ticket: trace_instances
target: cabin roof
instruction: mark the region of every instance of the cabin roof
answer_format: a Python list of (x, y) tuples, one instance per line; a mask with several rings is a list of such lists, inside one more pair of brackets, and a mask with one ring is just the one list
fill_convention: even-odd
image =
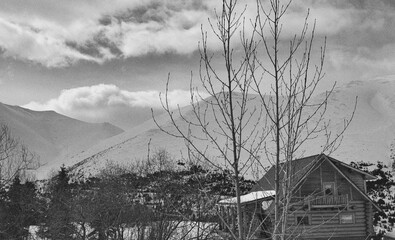
[(357, 172), (365, 176), (365, 180), (373, 180), (378, 178), (368, 173), (357, 168), (353, 167), (350, 165), (336, 159), (332, 157), (328, 156), (326, 156), (327, 158), (337, 165), (340, 165)]
[[(330, 161), (336, 165), (340, 165), (349, 169), (357, 172), (365, 176), (365, 180), (373, 180), (377, 178), (370, 174), (359, 169), (353, 167), (349, 165), (331, 157), (327, 156), (324, 154), (318, 154), (298, 159), (293, 160), (291, 163), (291, 173), (292, 171), (291, 178), (292, 176), (291, 182), (295, 186), (302, 180), (306, 177), (308, 172), (320, 161), (325, 159)], [(275, 168), (273, 165), (267, 172), (257, 183), (252, 189), (251, 191), (274, 190), (275, 188)], [(285, 167), (285, 163), (281, 163), (279, 167)], [(284, 177), (282, 173), (280, 177), (281, 179)], [(283, 173), (283, 171), (280, 172)]]
[[(315, 155), (299, 159), (293, 160), (291, 163), (291, 169), (292, 175), (291, 173), (292, 178), (291, 182), (294, 183), (299, 182), (313, 166), (318, 160), (322, 158), (322, 157), (321, 153), (320, 155)], [(273, 165), (267, 172), (257, 183), (252, 189), (251, 191), (274, 190), (275, 188), (275, 168)], [(279, 167), (285, 167), (285, 163), (281, 163)], [(280, 179), (284, 177), (282, 173), (280, 177)], [(280, 172), (283, 173), (283, 171)]]
[[(328, 156), (324, 154), (319, 154), (311, 156), (294, 160), (290, 163), (291, 173), (291, 187), (294, 188), (298, 186), (310, 173), (314, 167), (319, 163), (323, 161), (327, 161), (333, 166), (334, 170), (339, 172), (357, 191), (361, 193), (363, 197), (373, 203), (373, 206), (379, 210), (381, 210), (370, 198), (367, 194), (357, 187), (356, 184), (339, 169), (338, 166), (342, 166), (365, 176), (365, 180), (372, 180), (377, 178), (370, 174), (360, 170), (338, 160)], [(254, 186), (250, 192), (259, 191), (267, 191), (275, 189), (275, 168), (273, 165), (267, 172)], [(284, 171), (280, 171), (280, 179), (284, 179)], [(279, 166), (283, 168), (287, 166), (283, 163)]]

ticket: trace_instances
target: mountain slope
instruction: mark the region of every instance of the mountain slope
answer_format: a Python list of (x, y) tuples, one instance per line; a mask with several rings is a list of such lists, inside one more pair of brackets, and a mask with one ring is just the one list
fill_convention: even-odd
[(333, 118), (335, 124), (334, 129), (338, 128), (342, 124), (341, 117), (352, 111), (353, 104), (358, 96), (357, 105), (354, 118), (349, 128), (345, 134), (341, 145), (334, 155), (347, 162), (360, 160), (372, 162), (382, 161), (388, 164), (395, 141), (395, 76), (379, 78), (368, 81), (355, 81), (336, 90), (331, 98), (329, 105), (329, 118)]
[(7, 125), (11, 129), (11, 134), (21, 142), (26, 145), (29, 149), (40, 157), (40, 163), (43, 165), (51, 164), (58, 159), (67, 160), (68, 155), (73, 155), (97, 143), (102, 140), (113, 136), (123, 132), (123, 130), (108, 123), (93, 124), (84, 122), (64, 116), (52, 111), (44, 111), (42, 112), (29, 110), (21, 107), (8, 105), (0, 103), (0, 122)]
[[(352, 114), (357, 96), (358, 102), (354, 118), (344, 135), (342, 143), (332, 156), (346, 162), (362, 160), (372, 162), (381, 161), (388, 162), (391, 154), (391, 146), (395, 144), (395, 77), (387, 77), (364, 82), (356, 81), (335, 89), (329, 100), (326, 119), (330, 121), (330, 130), (333, 135), (341, 131), (344, 124), (344, 119), (349, 119)], [(76, 173), (87, 174), (93, 174), (101, 169), (108, 161), (124, 164), (129, 164), (139, 159), (143, 159), (147, 156), (148, 142), (152, 153), (156, 149), (163, 148), (178, 158), (187, 157), (186, 148), (183, 140), (168, 135), (157, 128), (153, 121), (149, 120), (140, 126), (124, 133), (108, 139), (85, 151), (71, 157), (70, 163), (78, 163), (72, 168)], [(304, 156), (319, 153), (324, 139), (316, 139), (308, 143), (300, 151)], [(166, 115), (161, 115), (156, 118), (162, 127), (170, 131), (174, 131)], [(196, 143), (202, 147), (209, 146), (207, 154), (214, 156), (218, 155), (212, 151), (209, 140)], [(186, 107), (181, 110), (187, 118), (193, 119), (193, 114), (190, 107)], [(181, 128), (186, 129), (187, 125), (183, 123), (182, 118), (176, 118), (176, 122), (180, 124)], [(252, 100), (250, 109), (259, 106), (259, 100)], [(213, 122), (214, 118), (212, 113), (207, 115), (208, 122)], [(324, 93), (316, 96), (314, 100), (318, 101), (324, 97)], [(194, 134), (202, 136), (198, 129), (193, 129)], [(220, 144), (225, 144), (224, 139), (219, 137)], [(247, 131), (252, 131), (252, 126), (248, 126)]]

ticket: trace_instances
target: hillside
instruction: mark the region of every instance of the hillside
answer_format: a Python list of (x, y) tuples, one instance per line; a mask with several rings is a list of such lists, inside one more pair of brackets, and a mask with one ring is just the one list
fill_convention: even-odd
[(0, 103), (0, 122), (7, 125), (10, 129), (12, 135), (25, 145), (40, 158), (40, 162), (43, 166), (42, 169), (45, 169), (61, 158), (61, 162), (68, 157), (84, 150), (96, 144), (102, 140), (113, 136), (123, 132), (123, 130), (108, 123), (93, 124), (84, 122), (61, 115), (53, 111), (34, 111), (16, 106), (12, 106)]
[[(353, 121), (344, 136), (341, 146), (331, 155), (346, 162), (357, 161), (361, 160), (371, 162), (381, 161), (388, 162), (390, 158), (392, 146), (395, 142), (395, 130), (394, 123), (395, 109), (394, 105), (395, 101), (395, 77), (387, 77), (368, 81), (356, 81), (335, 89), (330, 99), (325, 119), (330, 120), (330, 131), (335, 134), (340, 131), (344, 123), (344, 119), (350, 118), (354, 108), (356, 98), (358, 95), (357, 108)], [(135, 128), (101, 142), (90, 148), (71, 157), (67, 161), (70, 167), (74, 164), (73, 169), (74, 173), (93, 174), (98, 171), (109, 161), (127, 165), (140, 159), (144, 159), (147, 155), (148, 143), (150, 143), (151, 152), (161, 148), (165, 149), (177, 158), (187, 158), (186, 148), (183, 140), (168, 135), (158, 129), (151, 119)], [(322, 144), (322, 139), (315, 139), (299, 151), (305, 156), (320, 152)], [(169, 131), (174, 131), (167, 116), (162, 114), (156, 117), (159, 124)], [(201, 147), (208, 146), (207, 154), (211, 156), (217, 155), (208, 141), (196, 142)], [(193, 119), (193, 113), (190, 106), (181, 109), (187, 119)], [(250, 110), (259, 105), (259, 101), (252, 99), (250, 103)], [(206, 117), (209, 122), (214, 122), (214, 116), (210, 112)], [(187, 128), (179, 116), (176, 120), (182, 128)], [(202, 136), (197, 129), (191, 129), (194, 134)], [(318, 94), (314, 100), (322, 99), (323, 94)], [(225, 144), (224, 139), (219, 137), (220, 144)], [(252, 126), (248, 126), (247, 131), (252, 131)]]
[(356, 161), (360, 160), (374, 163), (380, 161), (387, 163), (390, 161), (390, 157), (394, 148), (395, 140), (395, 76), (379, 78), (368, 81), (355, 81), (336, 89), (329, 103), (328, 116), (335, 125), (333, 129), (338, 129), (342, 122), (342, 117), (349, 115), (352, 109), (356, 97), (358, 97), (357, 102), (357, 106), (354, 118), (344, 137), (342, 144), (333, 155), (346, 162)]

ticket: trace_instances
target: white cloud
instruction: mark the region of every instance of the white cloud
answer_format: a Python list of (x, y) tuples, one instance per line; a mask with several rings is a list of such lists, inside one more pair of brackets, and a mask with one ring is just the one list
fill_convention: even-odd
[[(0, 4), (0, 47), (4, 49), (7, 55), (37, 62), (49, 67), (56, 67), (71, 64), (80, 60), (92, 61), (100, 63), (114, 58), (131, 57), (154, 53), (161, 54), (167, 52), (173, 52), (179, 54), (189, 54), (197, 50), (197, 42), (201, 40), (201, 24), (204, 24), (206, 30), (210, 33), (210, 28), (206, 19), (210, 18), (215, 22), (214, 8), (218, 12), (221, 7), (220, 1), (202, 0), (148, 0), (144, 1), (130, 0), (94, 1), (44, 0), (28, 1), (23, 4), (14, 0), (2, 0)], [(307, 9), (311, 9), (311, 20), (317, 19), (317, 34), (334, 35), (346, 30), (352, 32), (382, 28), (388, 20), (393, 18), (392, 14), (384, 14), (385, 8), (373, 11), (368, 9), (358, 8), (350, 4), (346, 4), (341, 1), (319, 0), (294, 0), (284, 20), (283, 36), (289, 37), (301, 30)], [(239, 1), (241, 13), (244, 4), (249, 5), (246, 11), (247, 29), (249, 28), (249, 19), (255, 15), (255, 0)], [(209, 47), (213, 50), (220, 48), (213, 34), (209, 34)]]
[(200, 24), (208, 19), (209, 13), (203, 2), (190, 0), (186, 1), (160, 1), (156, 0), (140, 1), (127, 1), (123, 0), (105, 1), (88, 1), (78, 2), (61, 0), (57, 1), (41, 0), (21, 5), (14, 1), (5, 0), (0, 3), (0, 47), (4, 49), (7, 55), (37, 62), (49, 67), (55, 67), (67, 65), (80, 60), (94, 61), (100, 63), (115, 57), (123, 57), (138, 56), (153, 52), (156, 53), (173, 52), (181, 54), (189, 54), (197, 49), (197, 43), (200, 38)]
[(14, 24), (0, 19), (0, 44), (4, 49), (6, 55), (19, 57), (23, 59), (40, 62), (45, 65), (50, 67), (57, 66), (63, 66), (78, 60), (101, 61), (90, 56), (85, 55), (77, 51), (66, 46), (63, 42), (44, 33), (37, 32), (33, 29)]
[[(38, 111), (53, 110), (59, 113), (82, 120), (95, 122), (112, 121), (111, 119), (120, 116), (117, 114), (122, 113), (126, 118), (131, 115), (144, 109), (149, 110), (149, 108), (162, 109), (158, 91), (138, 91), (134, 92), (123, 90), (116, 86), (111, 84), (100, 84), (98, 85), (81, 87), (63, 90), (57, 98), (51, 99), (44, 103), (35, 102), (31, 102), (23, 106), (23, 107)], [(168, 93), (169, 105), (173, 108), (185, 106), (190, 103), (190, 92), (185, 90), (173, 90)]]
[[(204, 21), (203, 19), (207, 18), (207, 15), (201, 12), (185, 12), (177, 13), (169, 18), (166, 24), (153, 21), (145, 23), (137, 23), (133, 22), (123, 23), (118, 27), (112, 25), (106, 35), (109, 39), (113, 39), (117, 36), (122, 36), (117, 45), (122, 52), (126, 57), (133, 56), (138, 56), (153, 52), (157, 53), (174, 52), (180, 54), (189, 54), (196, 50), (198, 45), (198, 41), (201, 36), (200, 22)], [(182, 24), (190, 24), (186, 30), (184, 25)]]
[(381, 47), (381, 48), (372, 50), (372, 49), (362, 46), (357, 48), (338, 46), (328, 51), (326, 61), (328, 68), (329, 68), (328, 73), (335, 76), (334, 80), (341, 82), (352, 80), (371, 79), (378, 76), (393, 75), (394, 73), (395, 58), (393, 54), (395, 48), (395, 44), (389, 44)]
[[(123, 90), (116, 86), (111, 84), (100, 84), (98, 85), (81, 87), (63, 90), (59, 96), (44, 103), (32, 102), (24, 106), (25, 107), (36, 110), (54, 110), (62, 113), (66, 113), (70, 111), (81, 110), (89, 110), (100, 109), (115, 106), (143, 107), (156, 108), (161, 108), (160, 96), (160, 91), (138, 91), (134, 92)], [(178, 105), (184, 106), (189, 104), (190, 92), (185, 90), (171, 90), (168, 94), (170, 106), (174, 108)]]

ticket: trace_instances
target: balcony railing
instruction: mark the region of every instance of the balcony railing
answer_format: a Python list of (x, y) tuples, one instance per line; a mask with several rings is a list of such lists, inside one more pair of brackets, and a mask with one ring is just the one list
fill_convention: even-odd
[(348, 200), (348, 195), (327, 195), (325, 196), (317, 196), (308, 200), (309, 206), (312, 207), (327, 207), (340, 206), (347, 205), (349, 201)]

